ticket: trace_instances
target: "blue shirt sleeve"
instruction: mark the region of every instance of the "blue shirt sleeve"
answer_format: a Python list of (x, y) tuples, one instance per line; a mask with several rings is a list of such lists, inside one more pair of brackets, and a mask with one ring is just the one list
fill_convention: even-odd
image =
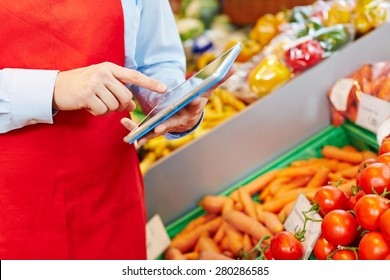
[[(141, 7), (139, 26), (136, 42), (135, 53), (135, 62), (138, 71), (157, 80), (164, 82), (168, 86), (168, 90), (185, 81), (186, 59), (182, 42), (181, 42), (176, 23), (168, 0), (148, 1), (143, 0), (138, 3)], [(162, 96), (161, 94), (152, 92), (146, 89), (134, 86), (131, 89), (146, 114), (156, 106)], [(169, 133), (172, 135), (166, 135), (167, 138), (176, 138), (184, 136), (194, 131), (200, 123), (190, 130), (183, 133)]]

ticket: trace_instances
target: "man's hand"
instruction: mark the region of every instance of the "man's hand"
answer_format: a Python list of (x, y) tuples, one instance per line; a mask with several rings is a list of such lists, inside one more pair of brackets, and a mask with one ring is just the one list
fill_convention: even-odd
[(116, 111), (132, 111), (137, 107), (132, 100), (133, 95), (123, 83), (127, 83), (139, 86), (157, 92), (162, 93), (166, 91), (166, 85), (148, 77), (139, 72), (107, 62), (99, 64), (62, 72), (59, 73), (56, 80), (53, 98), (53, 108), (61, 110), (71, 110), (86, 109), (94, 115), (102, 115)]
[[(148, 140), (167, 133), (172, 132), (183, 132), (187, 131), (191, 129), (198, 123), (200, 119), (205, 106), (206, 106), (208, 100), (216, 88), (229, 78), (230, 76), (234, 74), (235, 70), (233, 66), (223, 80), (194, 100), (171, 117), (159, 125), (154, 128), (154, 130), (148, 133), (136, 142), (140, 145), (145, 144)], [(121, 122), (130, 132), (137, 126), (134, 122), (128, 118), (123, 118)]]

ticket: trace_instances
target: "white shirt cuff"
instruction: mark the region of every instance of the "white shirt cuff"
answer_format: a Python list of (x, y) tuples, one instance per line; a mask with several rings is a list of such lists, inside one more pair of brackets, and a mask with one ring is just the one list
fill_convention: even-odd
[(38, 123), (53, 123), (52, 110), (52, 102), (55, 82), (58, 72), (57, 70), (41, 70), (19, 69), (4, 69), (3, 74), (6, 90), (10, 99), (11, 107), (11, 118), (15, 128), (19, 128), (28, 125)]
[(377, 141), (379, 145), (381, 145), (383, 141), (384, 138), (390, 135), (390, 118), (381, 123), (382, 124), (378, 127), (377, 132)]

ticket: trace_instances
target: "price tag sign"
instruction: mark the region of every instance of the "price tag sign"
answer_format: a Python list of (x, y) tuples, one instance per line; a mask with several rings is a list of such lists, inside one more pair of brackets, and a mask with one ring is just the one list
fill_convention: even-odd
[(341, 111), (343, 112), (347, 110), (348, 100), (349, 95), (352, 88), (354, 84), (354, 80), (352, 79), (347, 78), (343, 78), (339, 80), (338, 80), (334, 86), (333, 87), (330, 94), (330, 100), (336, 110)]
[(146, 230), (147, 252), (147, 260), (155, 260), (167, 249), (170, 244), (170, 239), (165, 229), (165, 227), (159, 215), (154, 215), (149, 221), (146, 226)]
[[(304, 194), (300, 194), (297, 199), (289, 215), (284, 223), (284, 226), (287, 231), (294, 233), (302, 230), (304, 225), (304, 219), (303, 211), (308, 211), (311, 207), (311, 203)], [(317, 241), (321, 234), (321, 222), (316, 222), (308, 221), (306, 225), (306, 230), (305, 237), (303, 243), (305, 249), (304, 260), (308, 259)], [(322, 220), (321, 216), (317, 213), (312, 212), (305, 214), (309, 217), (315, 220)]]
[(377, 130), (381, 123), (390, 117), (390, 102), (375, 97), (368, 94), (362, 93), (361, 98), (359, 104), (357, 117), (356, 124), (357, 124), (377, 134)]

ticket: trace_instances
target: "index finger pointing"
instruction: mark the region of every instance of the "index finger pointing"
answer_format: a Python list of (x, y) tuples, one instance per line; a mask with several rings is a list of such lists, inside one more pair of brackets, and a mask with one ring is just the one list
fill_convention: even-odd
[(163, 83), (149, 77), (135, 70), (129, 69), (113, 64), (112, 65), (112, 72), (115, 78), (125, 83), (127, 83), (142, 87), (150, 90), (156, 92), (163, 93), (167, 90), (167, 86)]

